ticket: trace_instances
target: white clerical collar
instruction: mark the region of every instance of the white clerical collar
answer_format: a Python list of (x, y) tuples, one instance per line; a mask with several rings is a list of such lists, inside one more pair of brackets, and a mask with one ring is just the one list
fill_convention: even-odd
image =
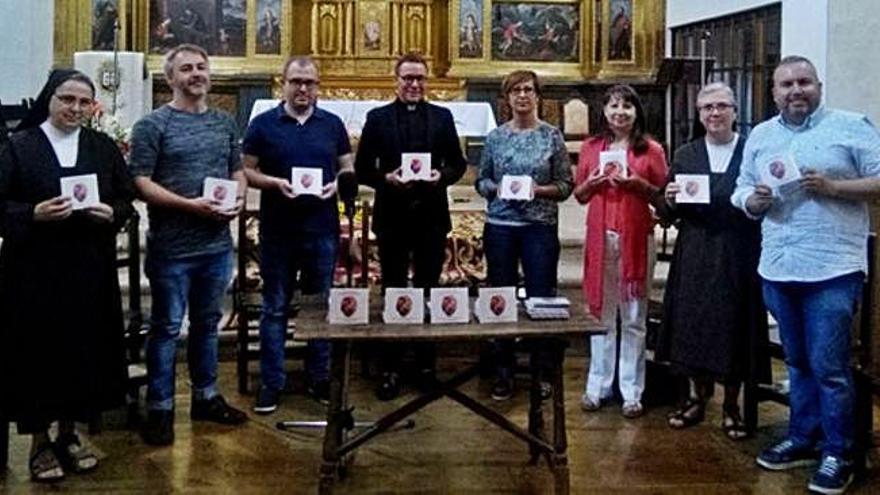
[(78, 154), (78, 146), (81, 127), (77, 127), (73, 132), (66, 132), (53, 126), (48, 119), (39, 126), (46, 136), (52, 147), (60, 164), (64, 168), (71, 168), (76, 165)]

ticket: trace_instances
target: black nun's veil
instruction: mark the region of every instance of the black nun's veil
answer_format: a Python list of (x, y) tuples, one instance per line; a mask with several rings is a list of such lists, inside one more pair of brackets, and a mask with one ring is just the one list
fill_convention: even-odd
[(51, 71), (48, 79), (29, 111), (16, 128), (16, 132), (29, 128), (38, 126), (44, 122), (49, 116), (49, 101), (59, 86), (72, 78), (76, 78), (84, 82), (88, 81), (88, 84), (91, 88), (94, 95), (95, 89), (94, 85), (86, 75), (79, 71), (68, 69), (56, 69)]

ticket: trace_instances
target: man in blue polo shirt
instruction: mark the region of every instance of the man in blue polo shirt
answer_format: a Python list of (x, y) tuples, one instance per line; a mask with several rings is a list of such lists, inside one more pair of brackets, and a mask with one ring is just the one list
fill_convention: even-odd
[[(274, 108), (255, 117), (247, 129), (242, 148), (245, 171), (251, 186), (261, 189), (260, 222), (261, 274), (264, 282), (262, 313), (260, 325), (261, 385), (254, 409), (257, 413), (268, 414), (276, 410), (286, 379), (284, 368), (284, 346), (289, 304), (294, 289), (298, 287), (305, 293), (326, 294), (331, 286), (337, 253), (339, 230), (339, 217), (336, 198), (337, 181), (353, 180), (353, 156), (347, 132), (341, 120), (335, 115), (316, 107), (319, 80), (318, 67), (309, 57), (293, 57), (284, 64), (283, 75), (284, 101)], [(329, 343), (310, 341), (306, 363), (308, 391), (318, 399), (326, 399), (328, 389)], [(323, 177), (323, 188), (320, 196), (295, 194), (290, 175), (293, 168), (321, 168)]]
[[(787, 437), (763, 450), (755, 461), (766, 470), (782, 470), (822, 462), (807, 487), (812, 491), (825, 494), (843, 493), (853, 478), (854, 388), (850, 364), (850, 328), (867, 269), (868, 201), (880, 198), (880, 133), (863, 115), (827, 108), (821, 104), (822, 86), (813, 63), (803, 57), (792, 56), (782, 59), (773, 76), (773, 96), (781, 114), (755, 127), (746, 143), (736, 189), (730, 200), (750, 217), (762, 219), (762, 250), (758, 270), (763, 280), (763, 295), (767, 306), (778, 322), (790, 381), (790, 422)], [(773, 179), (790, 175), (777, 164), (799, 168), (801, 179), (772, 187)]]

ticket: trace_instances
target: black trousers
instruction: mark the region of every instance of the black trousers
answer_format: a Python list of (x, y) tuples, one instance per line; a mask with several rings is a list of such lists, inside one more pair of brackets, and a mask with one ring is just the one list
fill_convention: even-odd
[[(410, 267), (412, 267), (412, 287), (429, 289), (438, 285), (446, 255), (447, 233), (439, 230), (419, 228), (416, 224), (410, 227), (397, 229), (377, 235), (377, 240), (383, 288), (408, 287)], [(417, 370), (434, 370), (436, 358), (436, 346), (432, 343), (423, 343), (409, 344), (384, 344), (379, 353), (380, 357), (379, 369), (383, 372), (399, 372), (402, 359), (408, 348), (413, 348)], [(426, 291), (426, 301), (429, 295)]]

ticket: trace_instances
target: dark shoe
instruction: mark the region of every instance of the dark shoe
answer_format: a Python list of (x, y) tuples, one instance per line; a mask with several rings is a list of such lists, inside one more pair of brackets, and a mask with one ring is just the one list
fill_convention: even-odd
[(400, 393), (399, 377), (397, 373), (391, 372), (383, 373), (382, 379), (375, 392), (377, 399), (381, 401), (389, 401), (395, 399)]
[(416, 385), (419, 390), (423, 392), (428, 392), (431, 390), (433, 390), (437, 382), (435, 370), (431, 368), (424, 368), (419, 371), (416, 380)]
[(65, 478), (65, 474), (60, 461), (56, 455), (54, 446), (50, 441), (38, 447), (29, 459), (29, 470), (32, 481), (49, 483), (59, 481)]
[(642, 416), (645, 411), (643, 406), (640, 401), (625, 401), (621, 409), (621, 413), (624, 418), (629, 419), (634, 419)]
[(145, 443), (155, 446), (166, 446), (171, 445), (174, 441), (174, 410), (149, 410), (147, 420), (141, 433)]
[(544, 381), (540, 381), (538, 385), (539, 389), (539, 396), (541, 400), (547, 400), (551, 398), (553, 394), (553, 388), (550, 382)]
[(329, 380), (319, 380), (314, 382), (310, 382), (307, 386), (307, 392), (309, 396), (320, 403), (325, 405), (329, 404), (329, 389), (330, 385)]
[(217, 395), (210, 399), (194, 401), (191, 407), (191, 419), (194, 421), (209, 421), (226, 425), (238, 425), (243, 423), (247, 420), (247, 416), (244, 412), (229, 406), (221, 395)]
[(602, 407), (603, 401), (600, 399), (596, 399), (589, 397), (586, 393), (581, 396), (581, 402), (580, 406), (582, 411), (589, 412), (593, 412), (597, 411)]
[(818, 463), (818, 454), (813, 446), (804, 446), (798, 445), (787, 438), (763, 450), (756, 458), (756, 463), (760, 466), (769, 470), (778, 471), (790, 469), (798, 467), (814, 465)]
[(730, 406), (724, 406), (722, 412), (723, 412), (722, 419), (721, 428), (728, 438), (732, 440), (741, 440), (749, 437), (750, 433), (745, 424), (740, 413), (738, 406), (734, 405)]
[(75, 433), (69, 433), (59, 436), (55, 443), (56, 454), (59, 460), (66, 471), (80, 474), (88, 472), (97, 468), (98, 464), (98, 459), (95, 453), (87, 446), (83, 446), (79, 436)]
[(692, 427), (697, 425), (703, 421), (705, 417), (705, 406), (702, 401), (695, 399), (688, 399), (680, 408), (667, 416), (667, 423), (670, 428), (679, 430)]
[(853, 464), (833, 455), (825, 455), (820, 466), (815, 473), (809, 483), (808, 490), (826, 495), (836, 495), (844, 493), (853, 480), (854, 476)]
[(280, 402), (281, 391), (264, 386), (261, 386), (258, 392), (257, 398), (253, 409), (255, 413), (262, 415), (270, 414), (276, 410)]
[(504, 401), (508, 400), (513, 396), (514, 390), (514, 380), (507, 378), (499, 378), (494, 383), (492, 387), (491, 394), (492, 399), (496, 401)]

